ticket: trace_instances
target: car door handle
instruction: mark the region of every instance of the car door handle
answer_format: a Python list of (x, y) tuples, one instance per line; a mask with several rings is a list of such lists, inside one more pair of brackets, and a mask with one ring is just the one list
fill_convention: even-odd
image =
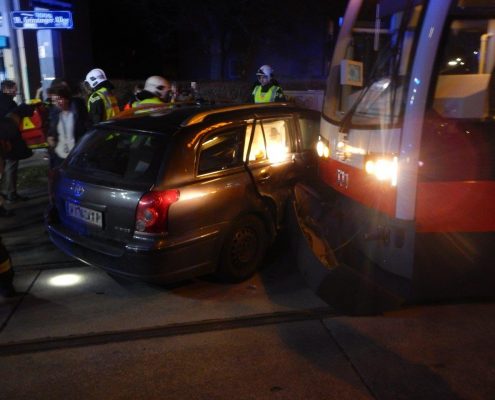
[(269, 180), (270, 176), (270, 174), (266, 172), (259, 174), (256, 180), (261, 183), (266, 181)]

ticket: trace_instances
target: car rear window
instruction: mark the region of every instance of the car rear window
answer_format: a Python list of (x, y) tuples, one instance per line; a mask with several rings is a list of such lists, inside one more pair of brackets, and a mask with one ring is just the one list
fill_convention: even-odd
[(154, 183), (169, 140), (165, 135), (139, 132), (130, 132), (115, 130), (95, 130), (85, 135), (68, 158), (68, 168), (84, 174), (131, 183)]

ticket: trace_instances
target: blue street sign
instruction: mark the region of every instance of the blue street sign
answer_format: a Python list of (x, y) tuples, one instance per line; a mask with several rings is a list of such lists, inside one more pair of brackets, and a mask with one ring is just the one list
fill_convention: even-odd
[(14, 11), (10, 13), (11, 15), (12, 28), (16, 29), (73, 29), (72, 14), (70, 11)]

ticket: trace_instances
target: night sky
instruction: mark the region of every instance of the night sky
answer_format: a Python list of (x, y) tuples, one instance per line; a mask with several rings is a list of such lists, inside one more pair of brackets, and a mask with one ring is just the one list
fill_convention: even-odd
[[(175, 79), (191, 79), (200, 67), (210, 71), (210, 54), (221, 51), (221, 70), (217, 71), (218, 78), (232, 78), (225, 66), (235, 61), (239, 70), (237, 78), (243, 79), (246, 70), (251, 71), (260, 61), (255, 57), (262, 57), (283, 65), (292, 75), (307, 75), (300, 78), (309, 78), (315, 72), (307, 71), (299, 65), (308, 59), (316, 59), (315, 54), (327, 52), (328, 46), (313, 43), (320, 41), (327, 42), (328, 20), (337, 20), (343, 13), (347, 0), (306, 0), (303, 7), (300, 1), (220, 0), (89, 0), (90, 10), (94, 63), (106, 70), (108, 75), (120, 79), (139, 79), (152, 74), (164, 75)], [(297, 63), (297, 57), (302, 59)]]

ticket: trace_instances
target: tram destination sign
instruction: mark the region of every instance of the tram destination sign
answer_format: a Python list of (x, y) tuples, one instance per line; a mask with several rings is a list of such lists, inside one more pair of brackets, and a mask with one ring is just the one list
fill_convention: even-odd
[(12, 27), (15, 29), (73, 29), (72, 13), (69, 11), (12, 11), (11, 16)]

